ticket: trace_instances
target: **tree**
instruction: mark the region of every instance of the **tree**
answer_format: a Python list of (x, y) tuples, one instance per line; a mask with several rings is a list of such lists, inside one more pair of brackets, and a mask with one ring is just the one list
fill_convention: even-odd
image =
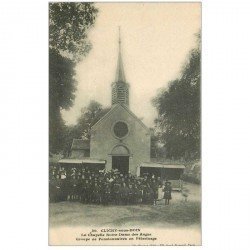
[(168, 84), (168, 88), (164, 89), (153, 101), (153, 104), (156, 108), (158, 112), (158, 117), (155, 121), (156, 126), (160, 133), (161, 140), (165, 145), (168, 157), (180, 158), (183, 157), (190, 159), (200, 157), (200, 82), (201, 78), (200, 71), (200, 35), (197, 35), (197, 47), (190, 52), (188, 59), (183, 68), (180, 77), (172, 81)]
[(77, 121), (77, 124), (73, 126), (68, 127), (67, 130), (66, 137), (66, 141), (64, 150), (64, 154), (67, 155), (69, 154), (73, 139), (79, 139), (83, 137), (90, 140), (90, 131), (92, 126), (107, 113), (110, 109), (111, 108), (104, 108), (101, 104), (97, 102), (92, 100), (88, 105), (88, 106), (81, 109), (81, 113)]
[(76, 82), (74, 79), (75, 72), (74, 69), (74, 62), (67, 58), (62, 56), (54, 50), (50, 49), (49, 72), (49, 140), (49, 144), (50, 152), (57, 153), (62, 150), (64, 142), (64, 138), (66, 130), (66, 127), (60, 113), (61, 109), (67, 109), (72, 106), (75, 97), (74, 93), (76, 89)]
[(67, 126), (64, 132), (65, 136), (64, 135), (63, 151), (63, 155), (66, 157), (68, 157), (70, 153), (73, 140), (74, 139), (81, 139), (82, 135), (80, 130), (79, 127), (75, 125), (70, 125), (72, 126)]
[(75, 79), (75, 65), (89, 52), (91, 45), (87, 38), (87, 33), (90, 27), (93, 25), (97, 15), (97, 9), (95, 8), (93, 3), (58, 3), (54, 2), (49, 4), (49, 132), (50, 142), (49, 149), (51, 153), (57, 153), (63, 149), (64, 139), (67, 129), (61, 116), (60, 110), (65, 109), (69, 109), (73, 105), (75, 97), (75, 92), (77, 87), (77, 83)]
[(95, 7), (93, 3), (87, 3), (65, 2), (54, 2), (49, 4), (49, 44), (50, 48), (55, 50), (60, 53), (64, 53), (74, 60), (79, 61), (82, 57), (88, 53), (91, 47), (91, 43), (87, 39), (87, 33), (90, 27), (94, 24), (98, 11)]
[(89, 105), (88, 106), (81, 109), (81, 114), (79, 118), (78, 119), (77, 126), (81, 132), (82, 135), (87, 138), (90, 139), (90, 130), (92, 125), (99, 119), (102, 114), (102, 111), (103, 109), (101, 104), (95, 101), (90, 101)]

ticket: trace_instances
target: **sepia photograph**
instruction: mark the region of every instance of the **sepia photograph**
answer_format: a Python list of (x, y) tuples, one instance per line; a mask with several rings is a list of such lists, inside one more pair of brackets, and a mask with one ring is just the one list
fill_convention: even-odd
[(81, 246), (85, 249), (114, 248), (152, 248), (176, 246), (180, 249), (224, 250), (249, 250), (250, 214), (249, 189), (250, 107), (250, 79), (249, 68), (250, 48), (249, 16), (250, 0), (150, 1), (121, 1), (34, 0), (21, 1), (1, 1), (0, 13), (1, 109), (1, 182), (1, 249), (42, 250), (52, 247), (74, 249)]
[(48, 168), (49, 202), (49, 245), (201, 245), (201, 175), (202, 171), (201, 156), (201, 2), (125, 3), (49, 2), (48, 9), (49, 39), (48, 43), (49, 63), (49, 164)]

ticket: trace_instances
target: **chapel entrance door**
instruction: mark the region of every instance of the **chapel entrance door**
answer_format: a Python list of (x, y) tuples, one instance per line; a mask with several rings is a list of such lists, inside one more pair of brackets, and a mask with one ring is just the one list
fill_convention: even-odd
[(117, 169), (120, 173), (124, 174), (128, 174), (129, 170), (129, 156), (112, 156), (112, 169)]

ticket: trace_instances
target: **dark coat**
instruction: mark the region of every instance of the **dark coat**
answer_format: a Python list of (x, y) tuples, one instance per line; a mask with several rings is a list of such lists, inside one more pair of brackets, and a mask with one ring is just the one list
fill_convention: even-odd
[(164, 192), (164, 199), (172, 199), (171, 193), (172, 191), (172, 187), (170, 186), (165, 186), (163, 190)]

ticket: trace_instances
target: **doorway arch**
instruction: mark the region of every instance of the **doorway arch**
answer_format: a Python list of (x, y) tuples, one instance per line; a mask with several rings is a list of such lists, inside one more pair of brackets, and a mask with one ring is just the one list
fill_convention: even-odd
[(130, 152), (128, 148), (126, 146), (122, 145), (117, 145), (112, 149), (111, 153), (112, 159), (112, 169), (116, 169), (122, 174), (127, 174), (129, 171), (129, 160)]
[(126, 146), (122, 145), (117, 145), (112, 149), (111, 154), (112, 155), (116, 155), (125, 156), (129, 156), (130, 154), (129, 150)]

